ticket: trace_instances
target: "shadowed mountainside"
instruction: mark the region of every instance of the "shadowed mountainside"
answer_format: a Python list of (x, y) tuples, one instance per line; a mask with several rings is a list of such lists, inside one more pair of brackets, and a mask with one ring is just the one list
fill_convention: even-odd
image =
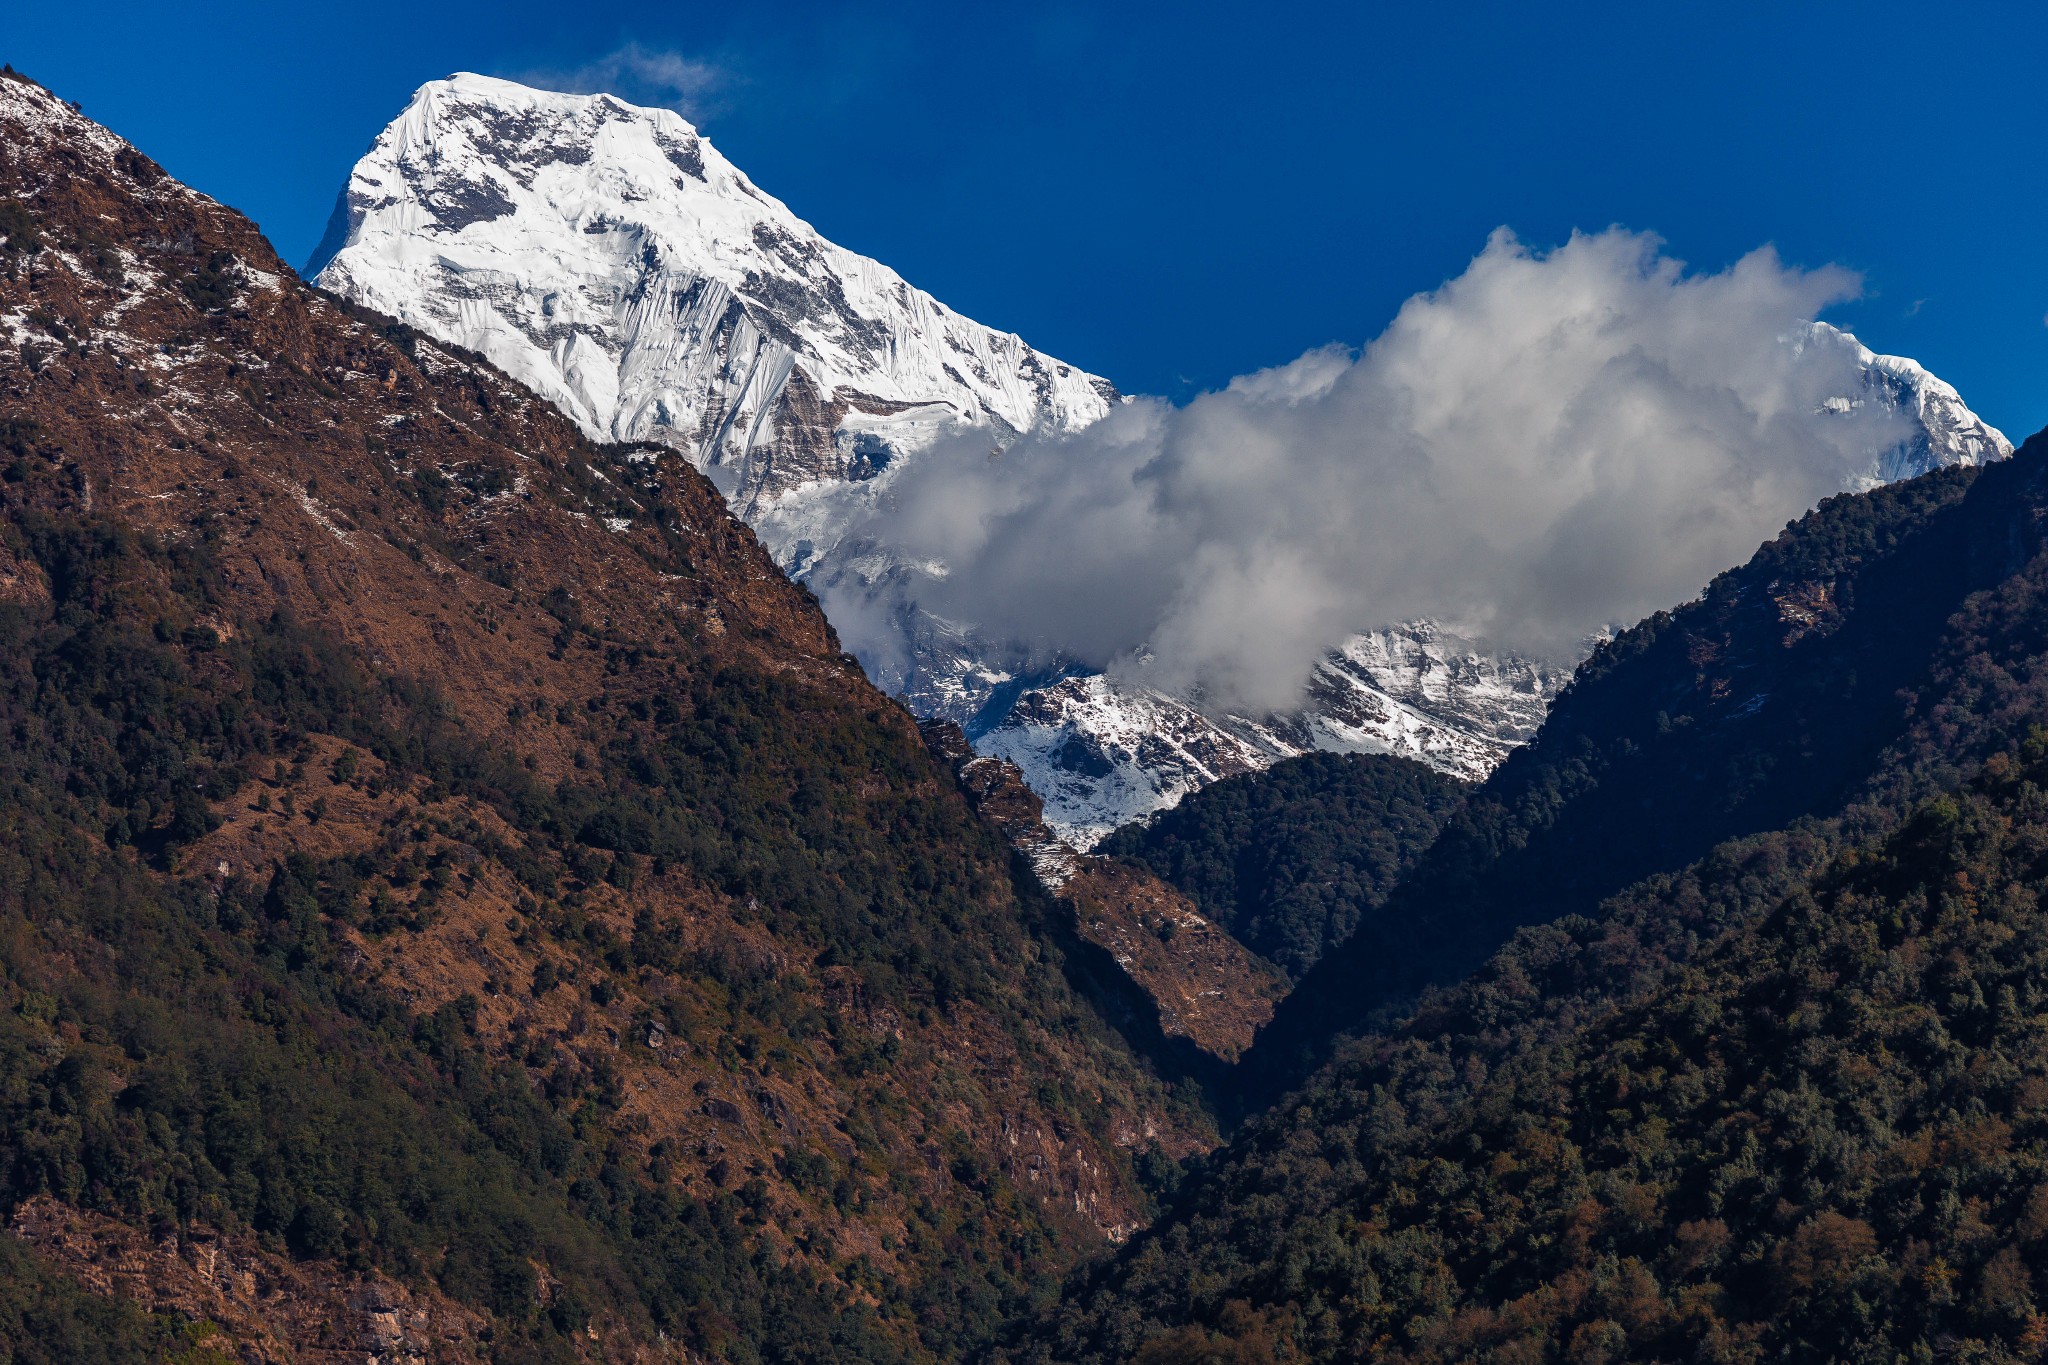
[[(1015, 1359), (1286, 1360), (2035, 1358), (2048, 1334), (2035, 1293), (2047, 1259), (2048, 1063), (2038, 1019), (2048, 741), (2048, 555), (2042, 553), (2048, 442), (2036, 437), (2009, 464), (1829, 501), (1687, 607), (1644, 623), (1588, 665), (1528, 756), (1478, 792), (1383, 911), (1420, 907), (1438, 918), (1345, 946), (1310, 974), (1333, 1017), (1387, 1023), (1349, 1043), (1183, 1186), (1165, 1216), (1015, 1343)], [(1482, 954), (1485, 935), (1510, 936), (1468, 979), (1431, 991), (1403, 1018), (1377, 989), (1429, 979), (1431, 963), (1380, 959), (1398, 942)], [(1359, 998), (1337, 1013), (1343, 971)]]
[(1419, 762), (1387, 755), (1308, 754), (1276, 764), (1269, 770), (1227, 778), (1195, 792), (1149, 821), (1117, 830), (1093, 851), (1142, 864), (1189, 896), (1203, 913), (1291, 974), (1299, 977), (1379, 907), (1402, 875), (1435, 838), (1448, 812), (1463, 798), (1468, 786)]
[(1717, 577), (1696, 602), (1652, 617), (1596, 651), (1561, 696), (1540, 731), (1447, 819), (1441, 836), (1345, 944), (1324, 957), (1282, 1006), (1258, 1045), (1265, 1097), (1304, 1074), (1334, 1038), (1388, 1018), (1427, 986), (1449, 984), (1475, 968), (1518, 927), (1592, 910), (1605, 897), (1647, 876), (1679, 871), (1725, 840), (1847, 811), (1896, 810), (1904, 795), (1948, 778), (2009, 737), (2007, 726), (1928, 739), (1928, 707), (1957, 704), (1931, 687), (1952, 643), (1945, 626), (1971, 595), (2023, 569), (2039, 547), (2032, 511), (2044, 448), (2037, 440), (2021, 457), (1983, 469), (1954, 468), (1822, 504), (1740, 567)]

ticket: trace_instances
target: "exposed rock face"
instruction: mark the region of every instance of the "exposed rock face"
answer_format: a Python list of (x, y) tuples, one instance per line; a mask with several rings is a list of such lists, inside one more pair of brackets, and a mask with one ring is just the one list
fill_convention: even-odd
[[(375, 1272), (346, 1272), (330, 1265), (297, 1263), (266, 1248), (254, 1236), (195, 1225), (167, 1230), (154, 1241), (140, 1229), (44, 1196), (17, 1208), (7, 1231), (97, 1293), (126, 1297), (210, 1326), (198, 1342), (218, 1348), (231, 1343), (237, 1358), (253, 1365), (364, 1365), (447, 1365), (477, 1358), (491, 1338), (487, 1318), (433, 1291), (409, 1287)], [(679, 1353), (645, 1353), (627, 1349), (629, 1361), (681, 1360)]]
[(1185, 896), (1141, 866), (1114, 859), (1087, 856), (1061, 890), (1061, 898), (1072, 907), (1081, 936), (1107, 951), (1154, 1002), (1163, 1034), (1185, 1039), (1220, 1062), (1234, 1063), (1249, 1049), (1287, 987), (1274, 969), (1201, 914)]

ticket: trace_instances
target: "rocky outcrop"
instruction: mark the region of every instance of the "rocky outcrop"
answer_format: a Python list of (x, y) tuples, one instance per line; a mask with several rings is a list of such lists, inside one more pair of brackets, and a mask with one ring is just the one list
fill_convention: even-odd
[[(430, 1289), (411, 1287), (376, 1272), (348, 1271), (333, 1263), (294, 1261), (264, 1247), (255, 1237), (198, 1224), (166, 1225), (156, 1234), (45, 1196), (30, 1200), (15, 1211), (7, 1231), (93, 1292), (129, 1298), (196, 1323), (195, 1348), (232, 1346), (236, 1358), (250, 1365), (448, 1365), (487, 1353), (494, 1334), (489, 1319)], [(681, 1351), (654, 1353), (628, 1348), (623, 1359), (685, 1361)]]
[(1185, 1040), (1215, 1062), (1233, 1063), (1251, 1043), (1285, 992), (1285, 978), (1274, 968), (1201, 914), (1187, 897), (1148, 870), (1132, 862), (1078, 853), (1043, 822), (1041, 802), (1011, 762), (975, 755), (958, 726), (946, 721), (926, 721), (919, 726), (934, 754), (953, 765), (957, 780), (982, 818), (1004, 835), (1072, 918), (1076, 934), (1105, 953), (1151, 1003), (1159, 1031), (1168, 1038)]

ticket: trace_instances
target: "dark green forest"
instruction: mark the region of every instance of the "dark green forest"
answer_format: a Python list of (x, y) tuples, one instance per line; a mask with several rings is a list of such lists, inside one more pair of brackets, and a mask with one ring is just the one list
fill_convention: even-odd
[(1148, 822), (1124, 827), (1101, 841), (1093, 852), (1138, 861), (1188, 895), (1207, 917), (1296, 978), (1382, 905), (1397, 880), (1434, 839), (1447, 812), (1462, 799), (1466, 785), (1413, 760), (1387, 756), (1312, 753), (1280, 762), (1266, 771), (1229, 777), (1202, 788)]
[[(1398, 1035), (1348, 1051), (1272, 1115), (1260, 1119), (1134, 1252), (1070, 1303), (1046, 1330), (1045, 1359), (1122, 1359), (1256, 1358), (1276, 1342), (1313, 1360), (1715, 1360), (1914, 1359), (1940, 1344), (1954, 1359), (2029, 1360), (2048, 1345), (2037, 1276), (2048, 1263), (2048, 1034), (2041, 1023), (2048, 929), (2038, 893), (2048, 857), (2048, 730), (1966, 790), (1926, 802), (1894, 836), (1801, 872), (1814, 850), (1791, 836), (1763, 836), (1724, 851), (1695, 874), (1641, 889), (1592, 920), (1525, 932), (1476, 980), (1434, 1001)], [(1649, 945), (1679, 919), (1697, 934), (1734, 924), (1681, 966)], [(1631, 993), (1606, 955), (1634, 949), (1626, 974), (1657, 984)], [(1589, 976), (1626, 1003), (1588, 998)]]
[[(1679, 610), (1657, 614), (1596, 650), (1554, 705), (1542, 729), (1446, 819), (1442, 835), (1344, 945), (1327, 955), (1284, 1003), (1260, 1045), (1259, 1098), (1302, 1076), (1339, 1036), (1392, 1023), (1423, 988), (1450, 984), (1478, 967), (1516, 928), (1591, 909), (1640, 878), (1682, 869), (1725, 840), (1883, 804), (1982, 758), (1986, 737), (1910, 738), (1916, 709), (1902, 698), (1928, 686), (1949, 618), (1971, 595), (2017, 572), (2015, 537), (2031, 537), (2033, 458), (1983, 470), (1952, 468), (1860, 495), (1832, 498)], [(1923, 751), (1910, 759), (1892, 751), (1910, 741)]]

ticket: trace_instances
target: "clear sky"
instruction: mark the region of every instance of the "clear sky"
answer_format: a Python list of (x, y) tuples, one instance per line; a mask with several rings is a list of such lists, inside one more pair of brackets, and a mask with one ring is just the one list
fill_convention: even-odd
[(1380, 333), (1404, 298), (1460, 273), (1499, 224), (1540, 245), (1615, 223), (1660, 234), (1693, 267), (1714, 269), (1769, 241), (1795, 264), (1841, 263), (1864, 274), (1866, 297), (1829, 315), (1878, 349), (1918, 356), (2016, 439), (2048, 423), (2048, 170), (2040, 77), (2048, 20), (2037, 5), (1856, 3), (1537, 5), (1078, 4), (570, 3), (94, 4), (0, 5), (0, 57), (82, 105), (190, 183), (254, 216), (295, 264), (310, 254), (350, 165), (420, 82), (460, 69), (579, 85), (682, 107), (755, 180), (840, 243), (883, 260), (954, 307), (1135, 390), (1181, 398), (1333, 340), (1358, 345)]

